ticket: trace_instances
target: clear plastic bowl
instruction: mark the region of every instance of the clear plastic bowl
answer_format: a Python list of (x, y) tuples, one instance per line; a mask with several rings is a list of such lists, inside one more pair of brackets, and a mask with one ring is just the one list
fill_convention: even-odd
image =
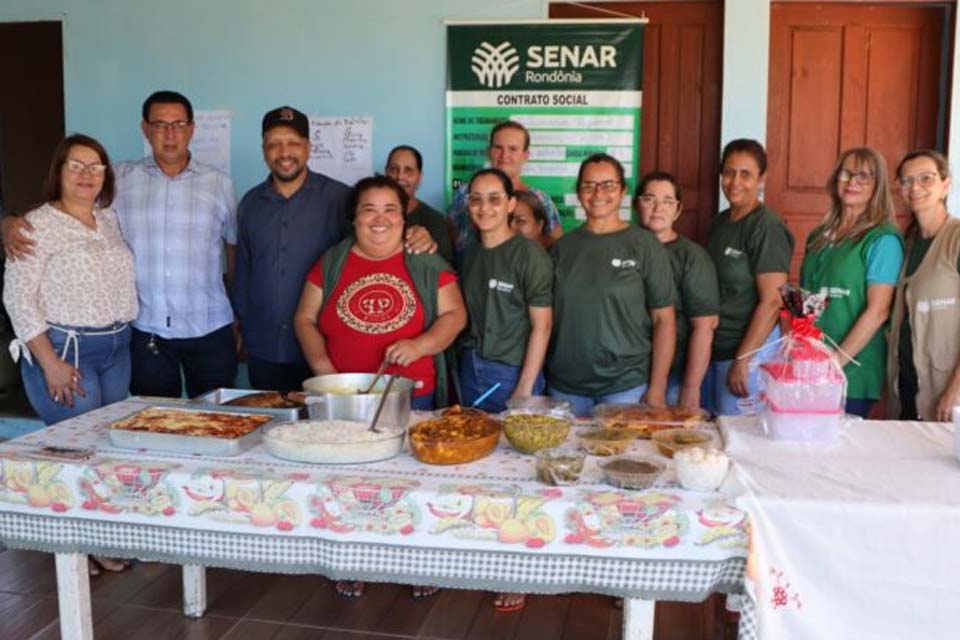
[(593, 455), (601, 456), (622, 455), (637, 438), (637, 434), (631, 430), (623, 429), (614, 429), (603, 427), (595, 427), (577, 431), (580, 447), (585, 451)]
[(583, 470), (585, 462), (585, 454), (581, 451), (571, 448), (564, 447), (558, 448), (543, 449), (536, 452), (536, 474), (539, 481), (545, 484), (557, 486), (573, 485), (578, 482)]
[(651, 439), (656, 446), (660, 454), (668, 458), (673, 458), (676, 452), (693, 447), (712, 448), (717, 444), (715, 436), (712, 432), (702, 429), (674, 428), (655, 432)]
[(523, 453), (530, 454), (542, 449), (557, 447), (565, 442), (575, 419), (573, 415), (566, 411), (558, 410), (545, 411), (530, 409), (513, 409), (500, 414), (500, 418), (503, 422), (505, 435), (512, 446), (517, 450)]

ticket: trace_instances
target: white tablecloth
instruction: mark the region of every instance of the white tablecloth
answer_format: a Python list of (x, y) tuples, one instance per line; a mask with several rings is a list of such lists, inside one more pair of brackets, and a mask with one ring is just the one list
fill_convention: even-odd
[(960, 637), (957, 624), (960, 613), (960, 463), (954, 456), (951, 424), (857, 420), (848, 422), (838, 443), (824, 444), (774, 442), (763, 436), (755, 418), (723, 418), (720, 423), (741, 495), (735, 504), (750, 514), (752, 544), (748, 564), (748, 591), (754, 600), (760, 638), (934, 640)]

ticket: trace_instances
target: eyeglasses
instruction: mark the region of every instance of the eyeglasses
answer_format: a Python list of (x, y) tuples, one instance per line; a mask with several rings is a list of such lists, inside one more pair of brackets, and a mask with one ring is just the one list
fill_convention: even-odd
[(598, 189), (606, 193), (613, 193), (620, 189), (622, 182), (615, 180), (605, 180), (607, 181), (595, 182), (582, 182), (579, 186), (579, 190), (584, 193), (589, 194), (594, 192)]
[(872, 173), (864, 171), (852, 172), (846, 169), (840, 169), (837, 174), (837, 180), (841, 182), (848, 182), (855, 181), (859, 184), (869, 184), (876, 178)]
[(101, 176), (105, 174), (108, 165), (101, 163), (95, 163), (87, 164), (75, 159), (67, 159), (64, 164), (68, 171), (75, 174), (88, 173), (94, 176)]
[(191, 123), (187, 121), (181, 120), (169, 122), (157, 120), (159, 121), (155, 121), (149, 122), (148, 125), (154, 132), (165, 132), (171, 130), (177, 133), (184, 131)]
[(935, 185), (939, 178), (939, 174), (932, 172), (925, 172), (914, 176), (901, 176), (897, 181), (902, 190), (910, 190), (915, 184), (919, 184), (922, 188), (927, 189)]
[(483, 206), (484, 202), (488, 203), (491, 207), (497, 207), (506, 202), (508, 198), (505, 192), (496, 192), (494, 193), (490, 193), (485, 196), (479, 193), (470, 193), (467, 198), (468, 206), (479, 208)]
[(674, 208), (680, 203), (676, 199), (667, 197), (659, 200), (653, 194), (645, 194), (640, 196), (639, 200), (642, 205), (649, 208), (653, 208), (658, 205), (659, 205), (665, 208)]

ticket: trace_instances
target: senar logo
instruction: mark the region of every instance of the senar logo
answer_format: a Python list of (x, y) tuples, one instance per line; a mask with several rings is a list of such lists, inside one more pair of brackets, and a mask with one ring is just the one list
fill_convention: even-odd
[(476, 76), (479, 83), (491, 88), (497, 88), (508, 85), (519, 68), (519, 57), (517, 51), (510, 42), (504, 42), (496, 46), (483, 41), (474, 51), (471, 61), (471, 69)]

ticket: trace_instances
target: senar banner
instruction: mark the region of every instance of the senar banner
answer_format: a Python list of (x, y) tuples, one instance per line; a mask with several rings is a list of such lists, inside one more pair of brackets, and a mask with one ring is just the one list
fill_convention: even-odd
[[(632, 193), (639, 164), (644, 28), (644, 20), (613, 20), (569, 21), (565, 20), (518, 23), (447, 23), (446, 159), (446, 193), (448, 205), (454, 193), (476, 170), (486, 165), (490, 129), (507, 118), (522, 123), (531, 134), (530, 158), (521, 174), (524, 183), (549, 194), (558, 207), (565, 229), (577, 226), (584, 217), (574, 190), (580, 161), (596, 152), (607, 152), (623, 162), (628, 179), (628, 193)], [(621, 204), (621, 216), (630, 217), (629, 197)]]

